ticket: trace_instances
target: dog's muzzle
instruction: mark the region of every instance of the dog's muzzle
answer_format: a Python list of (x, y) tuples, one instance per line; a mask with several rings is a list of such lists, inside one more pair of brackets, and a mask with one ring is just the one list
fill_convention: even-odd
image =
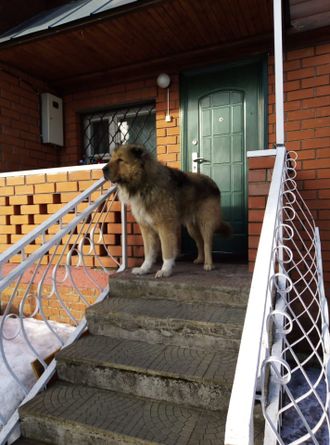
[(103, 174), (105, 179), (108, 180), (113, 183), (118, 183), (120, 182), (119, 178), (115, 177), (113, 169), (112, 171), (110, 167), (108, 164), (104, 166), (102, 170), (103, 170)]
[(102, 170), (103, 170), (103, 174), (105, 179), (110, 180), (110, 169), (108, 165), (108, 164), (104, 166)]

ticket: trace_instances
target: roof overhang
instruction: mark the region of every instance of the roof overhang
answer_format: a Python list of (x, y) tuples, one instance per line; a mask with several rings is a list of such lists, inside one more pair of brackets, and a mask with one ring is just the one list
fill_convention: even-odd
[(65, 13), (59, 17), (52, 16), (52, 25), (47, 27), (47, 20), (40, 24), (32, 21), (29, 26), (30, 32), (22, 28), (12, 30), (0, 44), (0, 63), (18, 69), (46, 82), (61, 93), (90, 86), (93, 81), (100, 85), (105, 82), (121, 80), (126, 77), (137, 77), (164, 69), (168, 71), (182, 69), (206, 63), (237, 59), (246, 56), (272, 50), (273, 24), (272, 2), (268, 0), (230, 0), (194, 2), (190, 0), (112, 0), (117, 6), (107, 10), (100, 9), (97, 13), (78, 17), (74, 20), (63, 20)]

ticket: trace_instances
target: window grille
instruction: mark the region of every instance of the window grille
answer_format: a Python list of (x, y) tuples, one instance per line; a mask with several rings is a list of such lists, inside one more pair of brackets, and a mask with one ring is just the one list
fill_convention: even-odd
[(88, 114), (83, 116), (83, 163), (90, 164), (109, 161), (111, 153), (118, 144), (135, 143), (144, 145), (150, 152), (154, 152), (156, 148), (156, 129), (155, 108), (155, 104), (145, 104), (137, 106), (132, 106), (128, 108), (118, 108), (100, 112), (100, 111)]

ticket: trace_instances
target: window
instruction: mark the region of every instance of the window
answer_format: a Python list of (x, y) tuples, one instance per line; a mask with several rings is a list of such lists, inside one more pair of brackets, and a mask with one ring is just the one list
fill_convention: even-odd
[(83, 117), (84, 143), (83, 151), (84, 157), (84, 163), (88, 164), (107, 161), (110, 157), (111, 152), (117, 144), (134, 143), (145, 145), (150, 152), (154, 152), (156, 148), (156, 135), (155, 108), (154, 104), (145, 104), (140, 106), (136, 106), (124, 109), (115, 109), (104, 112), (91, 113)]

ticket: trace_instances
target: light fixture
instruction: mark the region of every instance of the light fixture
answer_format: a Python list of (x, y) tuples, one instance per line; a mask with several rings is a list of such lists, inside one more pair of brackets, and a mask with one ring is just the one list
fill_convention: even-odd
[(171, 80), (169, 75), (165, 73), (162, 73), (158, 75), (157, 80), (157, 85), (161, 88), (168, 88), (170, 84)]
[(171, 122), (172, 118), (169, 111), (170, 107), (170, 101), (169, 88), (171, 81), (170, 77), (169, 75), (165, 73), (160, 73), (162, 74), (159, 74), (156, 81), (158, 86), (159, 87), (163, 89), (167, 89), (167, 110), (165, 118), (166, 123), (167, 122)]

